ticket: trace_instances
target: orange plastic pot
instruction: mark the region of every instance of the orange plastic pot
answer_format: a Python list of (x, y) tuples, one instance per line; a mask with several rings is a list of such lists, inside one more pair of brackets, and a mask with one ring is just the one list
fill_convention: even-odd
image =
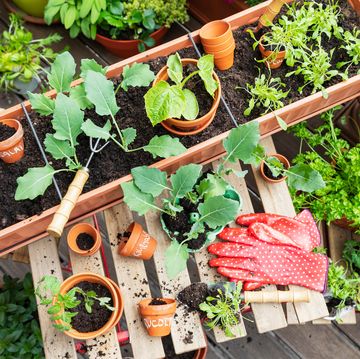
[[(96, 34), (96, 41), (106, 48), (110, 52), (122, 58), (126, 58), (135, 55), (139, 53), (138, 46), (141, 40), (114, 40), (99, 34)], [(162, 26), (157, 30), (149, 36), (155, 40), (155, 47), (159, 44), (168, 31), (168, 27)]]
[(120, 255), (125, 256), (130, 256), (141, 259), (147, 260), (152, 257), (157, 245), (157, 241), (146, 232), (145, 232), (140, 224), (134, 222), (128, 227), (127, 231), (132, 234), (127, 238), (123, 237), (119, 245), (118, 251)]
[[(182, 136), (187, 135), (193, 135), (198, 133), (202, 131), (210, 125), (214, 118), (218, 107), (220, 102), (221, 92), (221, 86), (220, 81), (216, 73), (213, 71), (213, 76), (218, 84), (218, 88), (215, 93), (213, 104), (209, 112), (203, 116), (197, 119), (188, 121), (184, 120), (175, 119), (171, 118), (160, 123), (165, 129), (174, 134)], [(152, 86), (155, 86), (158, 82), (162, 80), (166, 81), (169, 78), (167, 73), (168, 67), (164, 66), (158, 73), (154, 81)], [(182, 59), (181, 61), (183, 66), (190, 64), (197, 65), (197, 60), (193, 59)]]
[[(102, 242), (101, 240), (101, 236), (99, 232), (95, 227), (88, 223), (78, 223), (72, 227), (68, 233), (67, 238), (67, 242), (70, 249), (74, 252), (81, 256), (90, 256), (97, 252), (100, 248)], [(94, 241), (94, 245), (88, 250), (84, 250), (80, 248), (77, 244), (77, 238), (81, 233), (85, 233), (91, 236)]]
[(148, 305), (153, 299), (145, 299), (139, 302), (138, 307), (139, 307), (139, 311), (149, 335), (152, 336), (165, 336), (169, 335), (171, 331), (171, 327), (172, 319), (176, 310), (176, 302), (174, 299), (166, 298), (160, 298), (168, 304), (158, 305)]
[[(265, 162), (263, 160), (260, 165), (260, 172), (262, 176), (267, 182), (274, 183), (278, 183), (284, 181), (287, 177), (288, 176), (284, 176), (279, 179), (274, 179), (267, 177), (264, 171)], [(278, 154), (271, 154), (267, 156), (269, 157), (273, 157), (277, 158), (284, 166), (286, 170), (287, 169), (290, 167), (290, 164), (287, 158), (282, 155)]]
[(0, 121), (0, 123), (13, 128), (17, 131), (9, 138), (5, 140), (0, 142), (0, 158), (6, 163), (14, 163), (20, 160), (24, 155), (24, 142), (23, 137), (24, 133), (23, 128), (21, 124), (18, 120), (12, 119), (5, 119)]
[(284, 60), (286, 53), (286, 51), (281, 51), (277, 52), (271, 51), (266, 49), (262, 43), (265, 34), (260, 38), (259, 49), (260, 51), (263, 59), (267, 59), (265, 62), (267, 66), (271, 69), (276, 69), (280, 67)]
[[(80, 340), (85, 340), (92, 339), (99, 336), (104, 334), (111, 330), (117, 323), (122, 315), (123, 309), (123, 301), (121, 293), (119, 287), (111, 280), (103, 276), (97, 274), (91, 273), (80, 273), (67, 278), (61, 285), (60, 290), (60, 294), (64, 295), (66, 293), (72, 288), (77, 286), (78, 283), (85, 281), (100, 284), (106, 287), (110, 291), (113, 302), (112, 306), (116, 309), (112, 313), (108, 322), (101, 328), (95, 331), (91, 332), (79, 332), (72, 328), (68, 331), (63, 332), (67, 335), (73, 338)], [(54, 322), (57, 324), (63, 324), (62, 320), (58, 320)], [(52, 304), (54, 305), (56, 302), (56, 298), (54, 296)]]

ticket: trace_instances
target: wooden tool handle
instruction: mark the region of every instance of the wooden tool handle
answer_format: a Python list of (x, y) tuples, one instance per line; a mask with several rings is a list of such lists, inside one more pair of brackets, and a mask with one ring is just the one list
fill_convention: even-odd
[(280, 11), (282, 7), (285, 3), (287, 1), (283, 0), (273, 0), (268, 6), (265, 11), (263, 15), (259, 18), (259, 25), (264, 26), (269, 26), (272, 22), (275, 17)]
[(75, 206), (78, 199), (89, 176), (89, 172), (85, 169), (81, 169), (77, 171), (77, 172), (73, 180), (70, 185), (66, 194), (63, 198), (50, 224), (47, 228), (47, 232), (53, 237), (58, 238), (62, 235), (63, 230), (69, 218), (71, 213)]
[(280, 291), (275, 290), (275, 291), (244, 291), (245, 303), (282, 303), (289, 302), (293, 303), (298, 302), (310, 302), (309, 292), (308, 290), (296, 291), (288, 290), (290, 291)]

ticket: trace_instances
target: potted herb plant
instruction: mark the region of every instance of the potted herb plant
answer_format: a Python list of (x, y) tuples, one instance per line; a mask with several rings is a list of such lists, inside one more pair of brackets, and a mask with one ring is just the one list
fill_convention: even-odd
[[(189, 59), (181, 59), (178, 53), (174, 55), (169, 56), (166, 66), (160, 70), (155, 79), (152, 88), (144, 95), (145, 101), (146, 113), (153, 126), (159, 123), (170, 132), (179, 135), (193, 135), (202, 131), (210, 125), (214, 118), (220, 101), (221, 93), (221, 88), (219, 78), (213, 70), (214, 68), (213, 55), (208, 55), (202, 56), (199, 60)], [(210, 109), (203, 109), (199, 103), (194, 91), (198, 90), (197, 83), (200, 78), (203, 84), (202, 91), (205, 96), (212, 98), (212, 104)], [(185, 76), (183, 66), (186, 65)], [(197, 69), (194, 69), (194, 64)]]
[(63, 332), (70, 337), (81, 340), (91, 339), (106, 333), (113, 328), (120, 319), (123, 309), (123, 300), (118, 286), (112, 281), (100, 275), (92, 273), (80, 273), (67, 278), (62, 284), (55, 276), (44, 276), (38, 284), (35, 292), (40, 300), (40, 304), (49, 306), (48, 312), (55, 328)]
[(18, 120), (12, 119), (7, 119), (3, 120), (0, 120), (0, 157), (4, 162), (9, 163), (13, 163), (19, 161), (24, 155), (24, 139), (23, 141), (24, 132), (21, 124)]
[(89, 223), (78, 223), (72, 227), (68, 233), (67, 238), (67, 242), (70, 249), (74, 252), (81, 256), (90, 256), (97, 252), (100, 248), (101, 244), (101, 237), (100, 233), (94, 226)]

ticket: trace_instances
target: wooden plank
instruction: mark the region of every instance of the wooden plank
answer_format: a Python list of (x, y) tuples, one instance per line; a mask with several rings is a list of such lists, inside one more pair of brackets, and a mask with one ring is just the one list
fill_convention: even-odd
[[(271, 213), (275, 213), (292, 217), (296, 215), (289, 192), (285, 181), (275, 184), (269, 184), (262, 179), (258, 170), (254, 169), (254, 174), (265, 212)], [(299, 322), (301, 323), (321, 318), (328, 315), (328, 312), (325, 301), (322, 294), (315, 291), (310, 291), (310, 303), (295, 303), (294, 306)], [(269, 136), (261, 141), (261, 143), (264, 147), (267, 153), (277, 153), (271, 137)], [(288, 287), (292, 290), (300, 291), (304, 288), (292, 285)]]
[[(88, 340), (86, 342), (88, 349), (87, 353), (90, 359), (101, 358), (99, 357), (114, 358), (122, 358), (119, 343), (117, 339), (117, 333), (114, 327), (112, 330), (104, 335), (98, 337), (94, 339)], [(100, 251), (96, 252), (94, 255), (85, 257), (84, 256), (80, 256), (73, 252), (69, 250), (70, 259), (73, 273), (90, 272), (104, 276), (105, 275), (102, 262)], [(90, 218), (85, 221), (93, 223)], [(66, 229), (69, 230), (70, 228)]]
[[(47, 237), (45, 238), (33, 243), (28, 246), (33, 280), (35, 287), (44, 275), (52, 275), (56, 277), (61, 281), (63, 280), (57, 249), (56, 241), (53, 238)], [(73, 339), (60, 332), (53, 327), (46, 307), (39, 305), (39, 300), (37, 297), (39, 319), (40, 323), (45, 355), (47, 359), (61, 359), (66, 358), (73, 359), (77, 358)]]
[[(201, 281), (205, 283), (218, 282), (225, 279), (220, 275), (218, 274), (215, 268), (211, 268), (208, 264), (208, 262), (212, 257), (205, 248), (204, 250), (201, 251), (194, 254), (195, 260), (197, 264), (200, 278)], [(229, 175), (227, 179), (232, 186), (236, 189), (241, 196), (244, 202), (242, 212), (251, 206), (251, 202), (247, 190), (246, 184), (244, 179), (239, 179), (233, 174)], [(246, 331), (243, 319), (241, 316), (241, 320), (238, 326), (232, 330), (236, 337), (231, 338), (227, 337), (221, 329), (217, 327), (214, 330), (214, 335), (217, 342), (219, 343), (246, 336)], [(231, 166), (233, 168), (238, 171), (241, 171), (240, 164), (236, 163)], [(219, 165), (219, 161), (214, 161), (212, 165), (214, 169)], [(236, 226), (235, 222), (232, 222), (230, 226)], [(230, 168), (227, 164), (225, 167)]]
[[(156, 267), (161, 290), (163, 297), (174, 297), (184, 288), (191, 284), (187, 270), (181, 273), (174, 279), (170, 281), (167, 276), (164, 263), (165, 261), (164, 255), (166, 250), (170, 243), (170, 241), (166, 234), (161, 228), (159, 214), (150, 211), (145, 217), (148, 233), (154, 237), (158, 241), (157, 249), (154, 254), (154, 262)], [(174, 319), (172, 322), (171, 335), (176, 354), (180, 354), (186, 352), (195, 350), (206, 346), (206, 342), (199, 317), (197, 313), (188, 313), (187, 309), (183, 305), (178, 305)]]
[(165, 356), (162, 344), (161, 338), (149, 336), (138, 312), (136, 304), (142, 299), (151, 297), (151, 294), (147, 278), (144, 262), (140, 260), (129, 257), (123, 257), (118, 254), (118, 245), (117, 234), (125, 232), (128, 226), (133, 220), (132, 215), (125, 203), (123, 203), (104, 211), (105, 220), (117, 277), (120, 288), (124, 293), (123, 297), (124, 301), (124, 311), (126, 315), (127, 326), (134, 358), (149, 359), (162, 358)]
[(25, 246), (20, 248), (15, 251), (14, 252), (12, 258), (15, 261), (25, 263), (29, 263), (29, 255), (27, 246)]

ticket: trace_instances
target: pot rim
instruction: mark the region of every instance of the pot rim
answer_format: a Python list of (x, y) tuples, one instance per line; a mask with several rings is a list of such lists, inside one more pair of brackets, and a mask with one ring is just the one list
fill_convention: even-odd
[[(70, 249), (74, 252), (80, 255), (85, 256), (89, 256), (94, 254), (100, 247), (102, 243), (101, 242), (101, 236), (99, 231), (91, 224), (86, 222), (82, 222), (74, 225), (69, 231), (67, 235), (67, 242)], [(94, 242), (93, 246), (88, 250), (83, 250), (79, 248), (76, 242), (77, 237), (83, 233), (89, 234), (93, 238)], [(80, 231), (74, 240), (75, 241), (71, 241), (70, 238), (73, 233), (77, 231), (78, 230)], [(84, 227), (88, 229), (90, 233), (87, 232), (83, 230), (80, 230), (80, 227)], [(94, 237), (92, 234), (95, 234), (95, 239)]]
[[(260, 164), (260, 171), (263, 177), (268, 181), (274, 183), (278, 183), (283, 181), (287, 179), (287, 176), (284, 176), (279, 179), (272, 179), (266, 176), (264, 171), (264, 167), (265, 163), (263, 159)], [(285, 167), (287, 170), (290, 166), (290, 163), (288, 159), (284, 156), (280, 154), (276, 153), (274, 154), (270, 154), (266, 156), (269, 157), (276, 157)]]
[(3, 124), (13, 128), (17, 131), (13, 135), (7, 139), (3, 141), (0, 141), (0, 144), (1, 150), (6, 150), (12, 147), (18, 142), (20, 141), (24, 134), (23, 128), (22, 125), (19, 120), (13, 119), (5, 119), (1, 120), (0, 118), (0, 123), (4, 123)]
[(267, 33), (265, 33), (260, 37), (259, 44), (260, 51), (265, 53), (266, 52), (273, 53), (277, 53), (277, 56), (285, 56), (286, 50), (287, 49), (278, 51), (268, 50), (266, 47), (266, 45), (264, 45), (262, 40)]
[(149, 304), (155, 297), (153, 298), (149, 298), (141, 300), (138, 304), (139, 310), (141, 315), (145, 317), (148, 316), (160, 316), (158, 317), (169, 315), (174, 313), (176, 309), (177, 305), (176, 300), (172, 298), (156, 298), (164, 301), (168, 304), (156, 305), (149, 305)]
[[(215, 42), (222, 42), (226, 37), (230, 36), (230, 32), (232, 36), (232, 32), (231, 25), (228, 21), (223, 20), (219, 19), (221, 20), (216, 20), (209, 22), (200, 28), (199, 33), (201, 40), (206, 45), (207, 41), (209, 45), (212, 45), (214, 41)], [(220, 34), (216, 36), (207, 36), (206, 34), (209, 30), (211, 28), (218, 25), (219, 24), (227, 29), (225, 31)]]

